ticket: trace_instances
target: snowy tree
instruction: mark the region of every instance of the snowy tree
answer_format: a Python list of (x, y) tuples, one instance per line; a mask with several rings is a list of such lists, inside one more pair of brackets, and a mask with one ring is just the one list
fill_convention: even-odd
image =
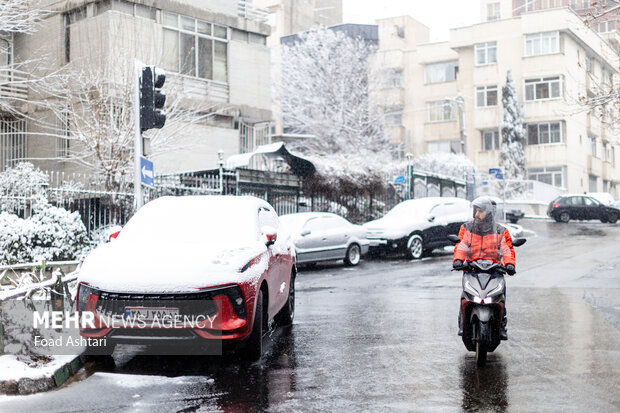
[[(620, 127), (620, 89), (617, 84), (613, 85), (613, 72), (607, 77), (598, 78), (584, 65), (578, 62), (586, 71), (591, 84), (590, 93), (579, 95), (579, 102), (586, 110), (591, 110), (598, 115), (602, 122), (616, 127)], [(604, 0), (602, 1), (592, 1), (584, 19), (585, 25), (590, 26), (593, 30), (598, 31), (598, 26), (602, 21), (609, 20), (607, 24), (614, 25), (614, 32), (618, 21), (610, 16), (620, 16), (620, 1), (616, 0)], [(620, 58), (620, 53), (618, 53), (618, 49), (614, 49), (616, 53), (614, 57), (616, 61)], [(613, 69), (618, 70), (617, 66)]]
[[(73, 61), (63, 69), (64, 76), (57, 78), (55, 89), (66, 91), (63, 95), (49, 102), (48, 107), (59, 119), (67, 119), (67, 132), (70, 143), (69, 151), (65, 160), (79, 165), (100, 179), (106, 191), (119, 192), (129, 192), (133, 184), (134, 120), (134, 89), (135, 85), (134, 58), (127, 53), (115, 53), (114, 55), (104, 54), (97, 56), (92, 55), (80, 60)], [(219, 110), (230, 110), (230, 107), (207, 102), (190, 102), (168, 82), (164, 87), (167, 97), (165, 108), (167, 118), (164, 128), (146, 131), (143, 136), (150, 138), (151, 151), (149, 155), (155, 156), (173, 149), (179, 149), (178, 139), (181, 135), (189, 133), (193, 125), (205, 122)], [(113, 198), (113, 204), (121, 201)]]
[(379, 85), (378, 74), (371, 73), (369, 58), (374, 49), (361, 39), (349, 37), (342, 33), (325, 28), (315, 28), (299, 36), (299, 40), (293, 44), (282, 46), (282, 69), (281, 78), (275, 77), (277, 102), (281, 107), (284, 127), (292, 132), (314, 135), (294, 147), (305, 153), (327, 159), (333, 155), (343, 154), (365, 160), (366, 165), (373, 159), (380, 159), (383, 163), (388, 157), (388, 140), (384, 130), (384, 116), (375, 97), (374, 89)]
[(37, 2), (30, 0), (2, 0), (0, 4), (0, 81), (5, 89), (14, 92), (13, 94), (4, 94), (0, 99), (0, 112), (11, 115), (17, 118), (29, 118), (30, 111), (43, 102), (32, 98), (24, 99), (16, 91), (40, 92), (47, 89), (47, 82), (59, 76), (58, 72), (51, 69), (45, 51), (38, 51), (32, 55), (39, 57), (23, 60), (19, 59), (14, 52), (13, 47), (16, 36), (29, 35), (35, 32), (40, 21), (49, 13), (38, 6)]
[(500, 157), (500, 165), (503, 171), (505, 179), (516, 180), (523, 180), (526, 176), (526, 162), (524, 148), (526, 137), (522, 110), (517, 101), (513, 78), (510, 69), (507, 73), (506, 83), (502, 88), (502, 101), (504, 108), (504, 116), (501, 129), (502, 135), (502, 143)]
[[(48, 176), (28, 163), (21, 163), (0, 173), (0, 195), (3, 202), (0, 214), (0, 264), (9, 264), (33, 262), (42, 259), (50, 261), (76, 259), (86, 252), (90, 244), (86, 230), (79, 214), (51, 205), (45, 196), (45, 190), (48, 183)], [(23, 218), (18, 215), (28, 210), (28, 218)]]
[(461, 179), (466, 179), (468, 176), (476, 173), (476, 167), (465, 155), (439, 152), (441, 153), (428, 153), (414, 159), (413, 162), (413, 169), (421, 171)]

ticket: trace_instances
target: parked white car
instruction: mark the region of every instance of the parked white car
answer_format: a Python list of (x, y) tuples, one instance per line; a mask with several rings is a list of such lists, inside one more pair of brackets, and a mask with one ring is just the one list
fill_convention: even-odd
[(296, 248), (297, 262), (299, 264), (330, 260), (343, 260), (346, 266), (354, 266), (359, 263), (363, 255), (367, 253), (369, 245), (365, 230), (362, 226), (353, 224), (336, 214), (320, 212), (304, 212), (302, 213), (289, 214), (280, 216), (280, 222), (283, 230), (289, 233), (292, 238)]
[(586, 195), (596, 199), (604, 205), (609, 206), (615, 206), (615, 201), (612, 195), (606, 192), (591, 192), (586, 194)]
[(364, 224), (370, 244), (370, 253), (378, 253), (399, 252), (411, 259), (419, 259), (434, 249), (451, 245), (446, 235), (453, 234), (458, 235), (460, 227), (465, 221), (472, 219), (472, 210), (470, 202), (464, 199), (451, 197), (430, 197), (405, 201), (398, 204), (382, 218)]

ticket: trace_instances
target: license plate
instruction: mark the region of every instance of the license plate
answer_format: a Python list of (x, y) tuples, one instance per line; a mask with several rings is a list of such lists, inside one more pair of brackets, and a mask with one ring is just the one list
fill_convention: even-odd
[(133, 319), (145, 321), (161, 320), (173, 320), (179, 317), (179, 308), (162, 308), (140, 307), (132, 307), (130, 308), (125, 308), (125, 319)]

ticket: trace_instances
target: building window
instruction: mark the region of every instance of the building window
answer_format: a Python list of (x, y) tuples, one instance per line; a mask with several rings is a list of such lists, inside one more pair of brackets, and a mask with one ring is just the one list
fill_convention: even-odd
[(615, 20), (607, 20), (609, 21), (605, 21), (599, 22), (598, 27), (598, 31), (601, 33), (609, 33), (615, 31), (616, 31), (617, 25), (617, 21)]
[(392, 106), (387, 108), (386, 107), (385, 116), (385, 121), (387, 126), (402, 126), (402, 120), (403, 106)]
[(476, 44), (474, 48), (475, 50), (476, 61), (476, 65), (484, 65), (497, 63), (497, 44), (494, 40), (493, 42), (491, 42)]
[(606, 163), (609, 159), (608, 146), (607, 142), (602, 142), (601, 160)]
[(559, 143), (563, 143), (563, 139), (562, 126), (561, 122), (545, 122), (543, 123), (527, 124), (527, 139), (528, 145), (538, 145)]
[(435, 122), (450, 121), (454, 120), (454, 115), (453, 104), (449, 101), (439, 101), (427, 102), (428, 114), (429, 114), (428, 121), (431, 122)]
[(83, 6), (65, 13), (64, 16), (65, 34), (64, 43), (65, 63), (69, 63), (71, 57), (70, 53), (71, 41), (70, 30), (70, 26), (81, 20), (85, 19), (87, 16), (87, 6)]
[(558, 166), (556, 167), (530, 168), (528, 171), (528, 177), (530, 180), (534, 180), (558, 187), (564, 187), (563, 183), (564, 179), (563, 167)]
[(492, 21), (500, 19), (500, 4), (501, 3), (497, 2), (495, 3), (491, 3), (487, 4), (487, 21)]
[(588, 151), (589, 155), (596, 158), (597, 156), (597, 150), (596, 137), (592, 136), (590, 136), (588, 137), (589, 143), (588, 147), (589, 145)]
[(427, 153), (435, 153), (439, 152), (450, 153), (460, 153), (460, 141), (456, 140), (444, 140), (438, 141), (427, 142)]
[(402, 88), (402, 69), (398, 68), (389, 68), (384, 71), (383, 84), (384, 88)]
[(482, 136), (482, 150), (485, 151), (497, 150), (501, 149), (500, 144), (499, 130), (487, 130), (481, 132)]
[(57, 133), (56, 144), (56, 158), (68, 158), (70, 151), (70, 115), (69, 111), (64, 111), (57, 117), (56, 126)]
[(555, 31), (556, 32), (549, 32), (526, 35), (525, 54), (527, 56), (535, 56), (556, 53), (560, 52), (559, 43), (559, 32)]
[(190, 76), (222, 82), (227, 82), (227, 52), (228, 28), (203, 21), (171, 13), (163, 12), (162, 17), (164, 47), (163, 68), (172, 72), (180, 73)]
[(598, 177), (595, 175), (589, 175), (589, 192), (598, 192)]
[(456, 75), (458, 71), (458, 61), (450, 61), (448, 62), (443, 62), (439, 63), (427, 64), (425, 69), (426, 77), (426, 84), (454, 81), (456, 80)]
[(493, 86), (482, 86), (476, 88), (476, 106), (479, 107), (496, 106), (498, 99), (498, 91), (497, 84)]
[(527, 101), (551, 99), (560, 98), (562, 95), (562, 80), (560, 76), (556, 76), (554, 77), (550, 77), (531, 79), (525, 80), (525, 100)]
[(26, 122), (23, 120), (12, 120), (0, 119), (0, 171), (12, 167), (17, 163), (26, 159), (27, 149), (26, 126)]

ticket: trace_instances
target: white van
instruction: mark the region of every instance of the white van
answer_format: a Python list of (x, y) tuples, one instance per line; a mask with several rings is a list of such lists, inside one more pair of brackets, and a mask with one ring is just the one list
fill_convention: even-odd
[(586, 195), (594, 198), (603, 204), (607, 206), (614, 206), (615, 201), (611, 194), (610, 194), (606, 192), (591, 192)]

